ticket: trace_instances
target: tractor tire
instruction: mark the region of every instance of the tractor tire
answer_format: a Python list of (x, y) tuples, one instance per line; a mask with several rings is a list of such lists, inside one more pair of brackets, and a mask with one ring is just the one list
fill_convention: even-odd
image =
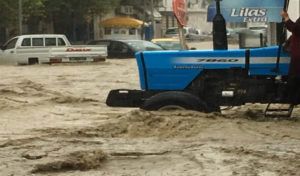
[(208, 105), (208, 112), (216, 112), (221, 113), (221, 109), (220, 106), (212, 105)]
[(202, 101), (202, 100), (195, 96), (191, 94), (186, 92), (172, 91), (167, 91), (169, 92), (165, 92), (157, 94), (153, 96), (146, 100), (141, 108), (142, 109), (150, 111), (163, 110), (193, 110), (203, 112), (209, 112), (209, 110), (205, 102)]

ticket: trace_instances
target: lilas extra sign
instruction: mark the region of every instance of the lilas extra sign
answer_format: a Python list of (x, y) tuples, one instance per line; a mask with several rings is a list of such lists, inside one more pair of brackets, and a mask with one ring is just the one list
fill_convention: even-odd
[[(281, 22), (282, 18), (281, 19), (280, 13), (283, 8), (285, 0), (223, 0), (220, 2), (221, 8), (221, 13), (227, 22)], [(216, 13), (216, 4), (214, 0), (213, 0), (211, 4), (209, 5), (208, 10), (207, 21), (212, 21)]]

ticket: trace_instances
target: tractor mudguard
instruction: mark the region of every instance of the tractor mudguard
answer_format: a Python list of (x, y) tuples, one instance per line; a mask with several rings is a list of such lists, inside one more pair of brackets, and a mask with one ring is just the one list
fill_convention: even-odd
[(144, 103), (145, 99), (153, 95), (154, 93), (155, 92), (147, 91), (135, 90), (121, 89), (117, 89), (115, 90), (111, 90), (106, 100), (106, 104), (109, 106), (114, 107), (140, 107)]

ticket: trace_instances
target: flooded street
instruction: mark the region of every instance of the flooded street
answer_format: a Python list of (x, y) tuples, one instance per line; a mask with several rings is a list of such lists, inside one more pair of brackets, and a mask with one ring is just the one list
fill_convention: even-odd
[(109, 90), (121, 88), (139, 89), (139, 82), (136, 61), (133, 59), (115, 60), (111, 59), (99, 64), (12, 66), (0, 66), (0, 176), (11, 176), (39, 175), (68, 176), (102, 176), (180, 176), (251, 175), (271, 176), (300, 175), (300, 113), (299, 108), (294, 109), (294, 120), (263, 119), (263, 112), (266, 105), (257, 104), (231, 108), (219, 113), (206, 114), (192, 111), (150, 112), (132, 108), (112, 108), (106, 106), (105, 100)]

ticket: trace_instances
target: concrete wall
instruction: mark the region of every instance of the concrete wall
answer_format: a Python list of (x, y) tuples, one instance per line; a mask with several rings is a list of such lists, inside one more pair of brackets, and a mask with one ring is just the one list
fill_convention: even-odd
[(201, 30), (201, 32), (211, 32), (212, 30), (212, 24), (211, 22), (207, 22), (207, 11), (190, 11), (188, 14), (188, 26), (196, 28)]
[[(186, 26), (193, 27), (199, 29), (203, 32), (210, 32), (212, 29), (212, 23), (208, 23), (207, 20), (207, 6), (202, 6), (202, 2), (203, 0), (194, 1), (190, 0), (191, 4), (189, 9), (188, 10), (188, 25)], [(172, 0), (163, 0), (163, 5), (164, 6), (159, 9), (161, 14), (162, 14), (161, 28), (160, 28), (162, 35), (163, 35), (167, 28), (173, 27), (177, 27), (177, 22), (175, 18), (174, 17), (172, 10)]]
[(289, 14), (291, 19), (295, 21), (296, 20), (297, 20), (300, 15), (300, 4), (299, 0), (290, 0), (288, 11)]

